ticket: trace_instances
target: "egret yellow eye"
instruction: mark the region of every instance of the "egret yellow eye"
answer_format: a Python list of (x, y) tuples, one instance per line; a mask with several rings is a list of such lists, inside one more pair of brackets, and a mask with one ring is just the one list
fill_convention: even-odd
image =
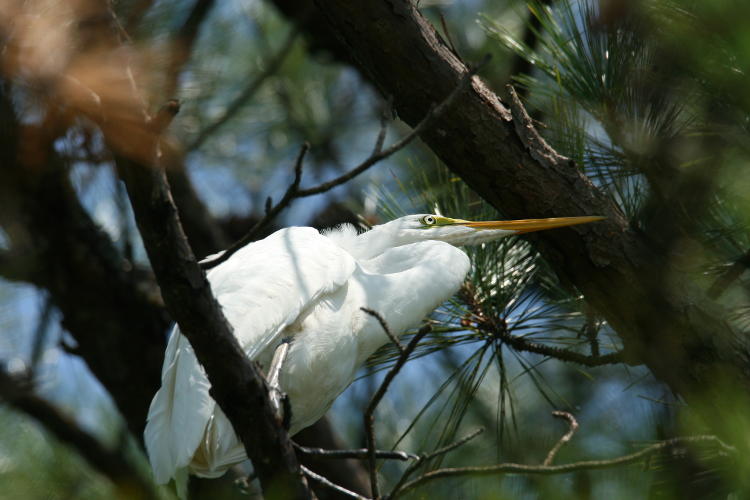
[(434, 225), (436, 222), (436, 218), (430, 215), (426, 215), (428, 216), (423, 217), (422, 222), (426, 225)]

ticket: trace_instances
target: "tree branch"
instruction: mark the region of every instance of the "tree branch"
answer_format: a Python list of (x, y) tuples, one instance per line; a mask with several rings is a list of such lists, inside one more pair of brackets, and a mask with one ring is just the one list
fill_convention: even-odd
[(255, 224), (247, 233), (218, 256), (206, 261), (200, 262), (200, 267), (205, 270), (215, 267), (229, 259), (235, 252), (252, 241), (259, 232), (296, 198), (301, 178), (304, 158), (309, 148), (309, 143), (304, 143), (300, 150), (294, 166), (294, 179), (291, 185), (287, 189), (281, 200), (275, 205), (266, 211), (264, 217)]
[[(366, 448), (346, 450), (328, 450), (321, 448), (313, 448), (301, 446), (293, 443), (297, 450), (304, 454), (329, 459), (346, 459), (350, 458), (359, 459), (365, 459), (369, 458), (370, 450)], [(375, 450), (376, 458), (406, 461), (417, 458), (417, 456), (403, 451), (391, 451)]]
[(552, 463), (556, 455), (562, 447), (564, 445), (571, 440), (580, 425), (571, 413), (563, 411), (552, 411), (553, 416), (567, 420), (569, 427), (568, 431), (564, 434), (549, 452), (542, 464), (544, 466), (550, 466)]
[(123, 498), (155, 499), (156, 495), (150, 486), (121, 454), (114, 450), (107, 449), (93, 436), (79, 427), (75, 421), (69, 418), (48, 402), (32, 393), (29, 380), (23, 380), (12, 376), (0, 369), (0, 398), (38, 422), (51, 434), (61, 442), (76, 450), (92, 468), (108, 478), (120, 492)]
[(412, 338), (389, 371), (388, 371), (379, 387), (372, 397), (364, 413), (364, 422), (366, 437), (372, 494), (373, 499), (379, 499), (380, 495), (377, 477), (376, 460), (376, 447), (374, 427), (374, 412), (380, 402), (387, 391), (391, 383), (408, 359), (410, 355), (424, 336), (431, 331), (431, 325), (426, 325), (419, 330)]
[(603, 355), (586, 355), (569, 349), (565, 349), (534, 342), (523, 337), (513, 335), (509, 330), (504, 320), (485, 315), (480, 302), (476, 295), (466, 283), (459, 292), (461, 298), (470, 308), (479, 330), (491, 336), (499, 339), (517, 351), (528, 352), (545, 356), (567, 362), (579, 364), (590, 367), (621, 363), (623, 362), (623, 351), (617, 351)]
[[(41, 164), (29, 164), (30, 157), (21, 153), (30, 146), (21, 142), (20, 123), (13, 110), (8, 86), (0, 85), (0, 189), (0, 220), (10, 240), (11, 249), (2, 253), (0, 260), (0, 274), (7, 278), (26, 281), (47, 290), (56, 308), (61, 310), (63, 327), (77, 340), (76, 354), (80, 355), (94, 375), (107, 389), (134, 435), (141, 436), (150, 400), (158, 385), (165, 344), (165, 336), (169, 321), (159, 301), (144, 290), (143, 280), (118, 253), (109, 237), (100, 229), (80, 203), (68, 176), (67, 167), (53, 147), (54, 135), (33, 142), (43, 160)], [(31, 129), (24, 132), (27, 142), (31, 135), (48, 132)]]
[(481, 63), (472, 69), (467, 70), (457, 85), (440, 104), (431, 108), (415, 128), (403, 138), (384, 150), (379, 147), (384, 133), (379, 133), (373, 153), (359, 165), (355, 167), (348, 172), (332, 180), (311, 188), (299, 189), (302, 169), (302, 163), (309, 144), (304, 145), (295, 164), (295, 177), (281, 201), (268, 210), (264, 217), (257, 223), (239, 240), (217, 257), (201, 263), (201, 268), (205, 270), (213, 268), (229, 259), (235, 252), (253, 240), (256, 234), (295, 199), (323, 193), (349, 181), (382, 160), (387, 158), (403, 148), (430, 126), (433, 121), (446, 112), (469, 83), (478, 70), (488, 62), (490, 56), (486, 56)]
[(377, 312), (371, 309), (364, 307), (360, 307), (360, 310), (374, 317), (378, 321), (385, 333), (393, 343), (396, 347), (400, 354), (403, 355), (405, 350), (403, 346), (400, 342), (398, 338), (391, 332), (387, 324), (382, 316)]
[(475, 430), (475, 431), (453, 443), (447, 445), (432, 452), (425, 454), (419, 456), (417, 460), (406, 469), (397, 483), (386, 497), (388, 498), (395, 498), (398, 494), (410, 476), (422, 465), (434, 458), (446, 454), (467, 443), (485, 431), (482, 427)]
[[(716, 377), (734, 382), (738, 393), (747, 394), (750, 387), (750, 372), (747, 368), (748, 349), (725, 320), (726, 312), (706, 298), (703, 292), (676, 272), (674, 281), (659, 279), (670, 266), (669, 258), (651, 245), (648, 237), (633, 230), (615, 202), (595, 187), (574, 163), (532, 139), (518, 104), (511, 109), (478, 79), (473, 80), (471, 90), (460, 95), (455, 105), (421, 135), (425, 142), (447, 166), (487, 201), (509, 218), (550, 217), (565, 215), (595, 214), (607, 217), (599, 224), (539, 233), (528, 237), (562, 279), (577, 288), (595, 309), (621, 335), (630, 362), (646, 364), (656, 376), (689, 401), (697, 402), (718, 433), (730, 427), (718, 410), (725, 387), (715, 383)], [(385, 3), (374, 0), (353, 3), (342, 0), (316, 0), (315, 4), (358, 65), (358, 69), (385, 95), (394, 95), (394, 107), (405, 122), (416, 125), (434, 102), (451, 91), (467, 69), (445, 44), (412, 2), (400, 1)]]
[(301, 470), (307, 477), (316, 481), (331, 489), (348, 497), (353, 498), (359, 500), (369, 500), (365, 497), (340, 486), (330, 481), (326, 478), (303, 466), (301, 466)]
[(593, 470), (609, 468), (635, 463), (643, 460), (658, 452), (687, 444), (710, 442), (714, 443), (726, 450), (727, 446), (715, 436), (705, 435), (700, 436), (680, 437), (660, 442), (633, 453), (610, 459), (581, 461), (562, 465), (531, 465), (512, 463), (505, 463), (488, 466), (449, 468), (438, 469), (427, 473), (404, 485), (398, 493), (402, 494), (426, 482), (443, 477), (495, 475), (506, 474), (550, 475), (561, 474), (584, 470)]
[[(187, 242), (168, 185), (165, 173), (158, 161), (161, 155), (160, 121), (149, 118), (145, 109), (138, 109), (138, 88), (127, 65), (122, 68), (123, 94), (116, 97), (104, 94), (100, 98), (101, 109), (106, 110), (128, 103), (129, 130), (139, 133), (137, 145), (125, 139), (120, 123), (108, 122), (98, 115), (89, 116), (100, 126), (106, 144), (111, 149), (120, 178), (124, 181), (142, 239), (168, 311), (190, 343), (211, 384), (210, 394), (228, 418), (253, 464), (266, 494), (282, 487), (287, 497), (309, 499), (312, 495), (301, 472), (286, 432), (276, 417), (270, 402), (268, 387), (258, 366), (249, 361), (242, 350)], [(111, 24), (117, 25), (114, 15), (103, 5), (101, 16), (111, 20)], [(115, 48), (120, 40), (109, 40)]]
[(168, 310), (190, 342), (211, 383), (211, 395), (230, 420), (257, 472), (264, 490), (268, 492), (282, 484), (291, 489), (290, 495), (295, 498), (310, 498), (311, 494), (303, 477), (287, 435), (272, 409), (267, 385), (259, 368), (245, 357), (188, 244), (179, 222), (163, 171), (159, 167), (143, 165), (116, 154), (116, 161), (121, 177), (126, 184), (140, 232)]

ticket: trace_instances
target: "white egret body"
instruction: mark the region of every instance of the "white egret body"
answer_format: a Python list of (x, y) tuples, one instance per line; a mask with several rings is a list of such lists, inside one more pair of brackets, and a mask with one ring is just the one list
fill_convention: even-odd
[[(361, 234), (348, 224), (323, 235), (311, 228), (295, 227), (280, 230), (263, 240), (249, 244), (207, 274), (212, 289), (247, 356), (267, 370), (275, 349), (285, 337), (292, 340), (279, 377), (280, 388), (288, 395), (291, 406), (291, 435), (317, 421), (353, 380), (358, 369), (375, 350), (389, 341), (376, 319), (361, 310), (362, 306), (379, 312), (395, 335), (413, 326), (459, 289), (470, 267), (469, 257), (454, 245), (480, 243), (513, 234), (591, 222), (602, 217), (574, 217), (517, 221), (472, 222), (432, 215), (411, 215), (383, 224)], [(186, 471), (202, 477), (219, 477), (231, 466), (246, 459), (245, 451), (224, 414), (209, 395), (210, 385), (189, 343), (176, 326), (167, 346), (162, 373), (162, 385), (151, 403), (144, 438), (157, 483), (165, 483)]]

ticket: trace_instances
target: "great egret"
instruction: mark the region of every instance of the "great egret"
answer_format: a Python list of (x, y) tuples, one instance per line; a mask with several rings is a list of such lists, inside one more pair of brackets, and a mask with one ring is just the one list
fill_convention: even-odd
[[(322, 234), (310, 227), (293, 227), (279, 230), (266, 238), (245, 246), (208, 274), (212, 289), (247, 356), (267, 369), (275, 350), (285, 338), (292, 338), (279, 375), (280, 389), (288, 395), (291, 407), (290, 435), (314, 423), (327, 411), (337, 396), (351, 383), (358, 369), (374, 351), (389, 341), (378, 321), (361, 310), (362, 306), (379, 312), (395, 335), (413, 326), (459, 289), (470, 267), (468, 255), (453, 245), (477, 244), (509, 235), (587, 223), (603, 219), (596, 216), (474, 222), (428, 214), (404, 216), (360, 234), (348, 224)], [(167, 483), (171, 477), (186, 478), (187, 472), (204, 477), (219, 477), (231, 466), (246, 459), (245, 451), (227, 418), (209, 395), (209, 383), (187, 340), (176, 325), (167, 346), (162, 372), (162, 385), (151, 402), (145, 433), (145, 443), (157, 483)]]

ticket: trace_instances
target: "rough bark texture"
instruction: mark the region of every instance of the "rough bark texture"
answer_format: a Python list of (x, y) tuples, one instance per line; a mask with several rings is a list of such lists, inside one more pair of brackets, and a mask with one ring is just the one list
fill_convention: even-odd
[[(614, 202), (594, 187), (573, 162), (558, 155), (539, 138), (520, 105), (509, 106), (476, 77), (474, 83), (422, 138), (426, 144), (479, 194), (508, 217), (517, 218), (581, 215), (605, 215), (606, 222), (537, 234), (530, 238), (562, 278), (576, 286), (621, 335), (631, 363), (646, 363), (655, 375), (684, 397), (704, 403), (721, 396), (713, 391), (714, 376), (735, 380), (742, 389), (749, 389), (747, 355), (725, 321), (723, 312), (673, 272), (668, 282), (662, 279), (669, 260), (654, 251), (645, 237), (632, 230)], [(439, 102), (457, 85), (466, 68), (411, 2), (402, 0), (349, 2), (341, 0), (316, 0), (316, 4), (366, 77), (386, 95), (392, 96), (400, 118), (414, 126), (435, 102)]]

